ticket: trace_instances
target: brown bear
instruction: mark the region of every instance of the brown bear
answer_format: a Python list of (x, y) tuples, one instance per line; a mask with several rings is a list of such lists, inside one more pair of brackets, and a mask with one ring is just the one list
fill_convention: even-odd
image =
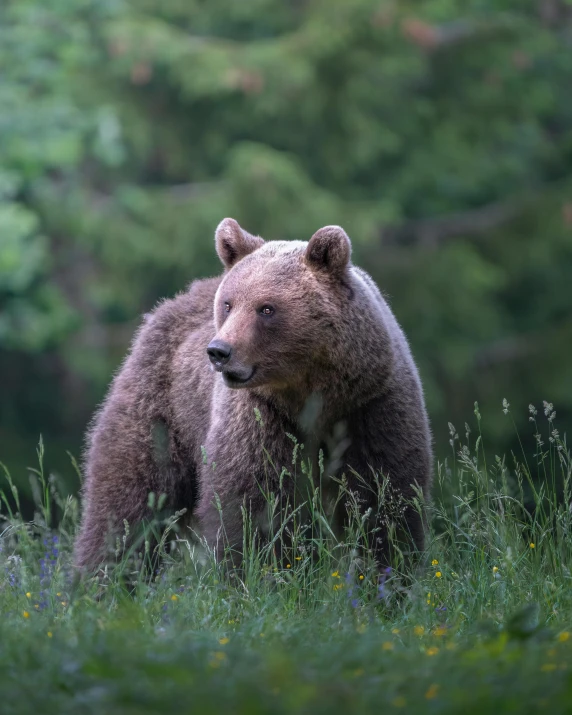
[[(164, 494), (171, 510), (186, 509), (208, 544), (221, 555), (227, 546), (240, 551), (243, 541), (243, 506), (264, 532), (265, 492), (296, 491), (295, 479), (279, 478), (281, 468), (292, 464), (293, 436), (306, 443), (312, 459), (337, 434), (341, 446), (330, 465), (374, 521), (385, 523), (379, 511), (375, 485), (382, 474), (396, 495), (410, 501), (418, 488), (427, 496), (432, 476), (431, 438), (420, 380), (406, 338), (372, 278), (350, 262), (351, 242), (342, 228), (330, 225), (317, 231), (309, 241), (266, 241), (243, 230), (235, 220), (227, 218), (216, 228), (216, 249), (225, 269), (222, 276), (193, 282), (187, 291), (158, 305), (139, 329), (131, 349), (89, 431), (85, 466), (84, 513), (75, 551), (75, 563), (82, 571), (101, 564), (126, 520), (131, 525), (149, 517), (149, 493)], [(424, 547), (424, 519), (418, 509), (403, 507), (405, 526), (417, 550)], [(381, 527), (371, 544), (380, 560), (384, 559), (386, 537)]]

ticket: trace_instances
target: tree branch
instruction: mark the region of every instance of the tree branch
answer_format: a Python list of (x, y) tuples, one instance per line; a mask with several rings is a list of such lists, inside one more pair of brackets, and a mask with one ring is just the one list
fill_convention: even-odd
[(510, 220), (515, 216), (518, 210), (517, 204), (513, 202), (495, 202), (476, 209), (440, 216), (433, 218), (409, 221), (401, 225), (384, 227), (381, 231), (381, 241), (386, 244), (398, 244), (402, 246), (419, 245), (429, 248), (435, 248), (448, 240), (461, 236), (478, 236), (498, 227)]
[[(480, 40), (484, 37), (491, 36), (511, 28), (512, 22), (509, 14), (502, 15), (494, 21), (480, 22), (469, 19), (458, 19), (442, 25), (435, 25), (416, 17), (409, 17), (404, 19), (401, 24), (401, 32), (405, 38), (427, 52), (431, 52), (477, 39)], [(556, 2), (559, 0), (545, 0)]]
[(474, 364), (477, 369), (486, 369), (502, 363), (513, 362), (516, 360), (525, 358), (540, 351), (544, 347), (544, 342), (539, 335), (517, 335), (500, 339), (478, 349), (475, 355)]

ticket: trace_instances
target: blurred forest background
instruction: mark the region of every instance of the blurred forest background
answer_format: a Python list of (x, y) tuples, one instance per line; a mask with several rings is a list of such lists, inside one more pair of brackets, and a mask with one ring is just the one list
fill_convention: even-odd
[(516, 444), (512, 421), (501, 413), (505, 396), (520, 430), (528, 433), (528, 403), (554, 402), (561, 433), (572, 423), (572, 3), (564, 0), (135, 0), (5, 0), (0, 3), (0, 457), (23, 484), (40, 432), (46, 441), (49, 467), (62, 471), (73, 485), (66, 449), (79, 456), (86, 424), (126, 350), (141, 313), (196, 278), (221, 272), (212, 239), (217, 222), (228, 214), (267, 239), (307, 239), (323, 224), (340, 223), (353, 239), (355, 262), (372, 272), (409, 336), (424, 380), (438, 455), (447, 454), (449, 420), (461, 431), (479, 400), (487, 444), (492, 453), (508, 453)]

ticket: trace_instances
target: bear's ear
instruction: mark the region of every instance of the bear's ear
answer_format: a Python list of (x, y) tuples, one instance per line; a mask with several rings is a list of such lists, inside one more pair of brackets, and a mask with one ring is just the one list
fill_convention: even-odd
[(351, 252), (351, 245), (350, 240), (345, 231), (340, 226), (327, 226), (318, 230), (309, 241), (305, 254), (305, 260), (312, 269), (327, 272), (337, 276), (341, 276), (349, 263)]
[(260, 247), (264, 244), (264, 239), (252, 235), (242, 229), (236, 220), (229, 218), (224, 218), (218, 226), (215, 233), (215, 241), (217, 253), (225, 268), (229, 269), (240, 260)]

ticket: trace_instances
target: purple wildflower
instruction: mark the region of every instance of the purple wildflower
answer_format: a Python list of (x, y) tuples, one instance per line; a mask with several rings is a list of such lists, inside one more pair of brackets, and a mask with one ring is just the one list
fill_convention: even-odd
[(5, 568), (5, 572), (10, 586), (15, 589), (19, 589), (21, 585), (21, 575), (20, 570), (21, 560), (19, 556), (13, 555), (8, 558)]
[(387, 567), (384, 571), (379, 577), (378, 590), (378, 597), (377, 595), (378, 600), (384, 599), (386, 595), (385, 589), (386, 581), (392, 570), (391, 567)]
[(40, 600), (38, 604), (40, 611), (48, 606), (47, 591), (51, 584), (56, 567), (59, 554), (59, 540), (57, 535), (43, 538), (44, 554), (39, 562), (40, 566), (40, 593), (39, 591)]
[(19, 573), (18, 573), (7, 568), (7, 572), (9, 584), (12, 588), (17, 588), (20, 586), (20, 582)]
[(360, 603), (359, 598), (354, 597), (354, 590), (356, 587), (356, 585), (351, 574), (348, 571), (345, 575), (346, 594), (349, 600), (351, 607), (355, 609), (359, 607)]
[(357, 608), (359, 604), (359, 599), (353, 597), (354, 587), (353, 580), (351, 575), (348, 571), (345, 576), (346, 593), (352, 607), (353, 608)]

